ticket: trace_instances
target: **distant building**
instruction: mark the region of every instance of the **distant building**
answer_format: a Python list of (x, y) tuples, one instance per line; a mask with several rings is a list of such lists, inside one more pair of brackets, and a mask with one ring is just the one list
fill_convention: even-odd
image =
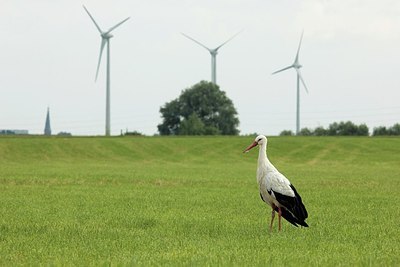
[(27, 135), (29, 134), (28, 130), (16, 130), (4, 129), (0, 129), (0, 135)]
[(48, 106), (47, 113), (45, 127), (44, 131), (44, 135), (51, 135), (50, 117), (49, 107)]
[(72, 136), (72, 134), (68, 132), (60, 132), (56, 135), (61, 136)]

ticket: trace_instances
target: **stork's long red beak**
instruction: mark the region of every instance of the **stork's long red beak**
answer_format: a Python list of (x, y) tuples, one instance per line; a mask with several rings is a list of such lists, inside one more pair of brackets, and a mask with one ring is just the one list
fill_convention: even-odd
[(252, 149), (254, 147), (258, 145), (259, 144), (255, 141), (242, 152), (245, 153)]

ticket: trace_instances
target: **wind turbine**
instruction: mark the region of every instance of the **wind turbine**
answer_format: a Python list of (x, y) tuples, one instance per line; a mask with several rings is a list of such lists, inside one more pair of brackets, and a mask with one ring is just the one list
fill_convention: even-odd
[(296, 70), (297, 76), (297, 94), (296, 123), (296, 135), (298, 135), (300, 130), (300, 80), (308, 94), (308, 90), (300, 71), (300, 68), (302, 68), (302, 66), (299, 62), (299, 53), (303, 36), (304, 30), (301, 35), (301, 36), (295, 59), (293, 64), (289, 66), (274, 72), (271, 74), (275, 74), (284, 71), (288, 69), (293, 68)]
[(100, 49), (100, 53), (96, 72), (95, 81), (97, 81), (103, 50), (106, 44), (107, 44), (107, 64), (106, 87), (106, 120), (105, 135), (108, 136), (110, 135), (110, 38), (114, 37), (111, 33), (111, 32), (122, 24), (130, 18), (130, 17), (127, 18), (117, 24), (109, 29), (108, 31), (102, 31), (101, 29), (92, 16), (85, 6), (83, 4), (83, 7), (95, 25), (98, 30), (100, 34), (102, 39)]
[(240, 33), (243, 31), (240, 31), (234, 35), (226, 41), (217, 47), (213, 49), (207, 47), (198, 41), (187, 35), (183, 33), (181, 33), (182, 35), (198, 44), (204, 48), (208, 50), (211, 55), (211, 79), (212, 83), (216, 84), (216, 57), (220, 48), (230, 41)]

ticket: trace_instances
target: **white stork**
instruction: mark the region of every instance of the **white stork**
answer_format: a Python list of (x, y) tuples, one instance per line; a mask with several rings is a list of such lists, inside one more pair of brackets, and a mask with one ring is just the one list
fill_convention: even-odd
[(272, 215), (270, 227), (271, 232), (275, 215), (275, 212), (278, 212), (279, 228), (279, 232), (281, 229), (281, 217), (285, 218), (290, 223), (297, 227), (299, 225), (306, 227), (309, 227), (305, 221), (305, 219), (309, 216), (300, 196), (297, 192), (295, 188), (285, 176), (278, 171), (268, 159), (266, 154), (267, 144), (267, 139), (264, 135), (259, 135), (252, 144), (245, 149), (243, 153), (247, 152), (254, 147), (258, 145), (259, 147), (259, 152), (257, 172), (257, 181), (259, 185), (260, 195), (262, 200), (272, 207)]

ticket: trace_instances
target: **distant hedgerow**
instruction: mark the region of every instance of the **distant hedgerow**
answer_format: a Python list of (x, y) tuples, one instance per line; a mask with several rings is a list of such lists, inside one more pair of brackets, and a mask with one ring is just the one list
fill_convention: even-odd
[(387, 128), (384, 126), (374, 127), (372, 135), (375, 136), (381, 136), (396, 135), (396, 136), (400, 135), (400, 125), (398, 122), (391, 127)]
[[(369, 136), (369, 129), (366, 124), (357, 125), (350, 121), (344, 122), (343, 121), (338, 123), (337, 122), (331, 123), (327, 129), (320, 126), (314, 129), (306, 128), (301, 129), (298, 135), (305, 136)], [(295, 135), (291, 131), (285, 130), (280, 133), (280, 136), (289, 135)]]

